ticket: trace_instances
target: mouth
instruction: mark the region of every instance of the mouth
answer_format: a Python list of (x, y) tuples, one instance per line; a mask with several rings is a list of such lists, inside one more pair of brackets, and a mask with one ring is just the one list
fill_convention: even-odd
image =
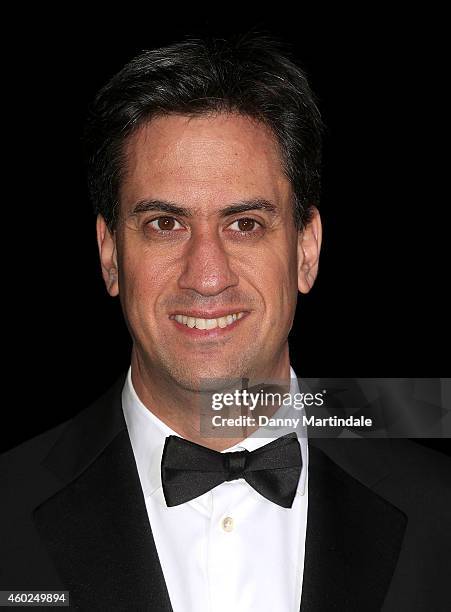
[(196, 336), (207, 336), (209, 337), (221, 335), (230, 331), (236, 327), (249, 313), (246, 311), (238, 311), (232, 312), (227, 312), (210, 313), (194, 312), (183, 312), (171, 314), (169, 319), (174, 321), (175, 326), (179, 329)]

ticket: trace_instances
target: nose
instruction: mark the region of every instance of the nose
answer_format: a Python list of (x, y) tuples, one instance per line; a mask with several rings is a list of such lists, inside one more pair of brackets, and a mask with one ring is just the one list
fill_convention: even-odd
[(238, 284), (238, 275), (230, 268), (230, 258), (219, 236), (213, 228), (199, 228), (190, 236), (185, 253), (183, 269), (179, 279), (179, 288), (193, 290), (204, 296), (213, 296), (219, 294), (228, 288)]

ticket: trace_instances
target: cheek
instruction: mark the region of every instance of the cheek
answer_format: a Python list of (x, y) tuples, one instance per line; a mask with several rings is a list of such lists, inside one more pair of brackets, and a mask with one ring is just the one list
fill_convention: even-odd
[(141, 251), (140, 253), (129, 252), (125, 253), (122, 263), (122, 277), (123, 281), (120, 289), (126, 310), (130, 317), (141, 319), (147, 319), (152, 316), (158, 304), (158, 300), (168, 285), (170, 275), (168, 266), (161, 265), (150, 254)]
[(260, 283), (263, 290), (266, 301), (273, 308), (286, 308), (291, 305), (296, 298), (297, 292), (297, 273), (296, 260), (292, 252), (288, 253), (287, 250), (281, 251), (274, 250), (261, 262), (260, 271)]

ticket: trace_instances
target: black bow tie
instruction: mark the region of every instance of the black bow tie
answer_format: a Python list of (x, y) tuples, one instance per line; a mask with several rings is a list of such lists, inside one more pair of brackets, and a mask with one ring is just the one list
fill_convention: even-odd
[(162, 456), (161, 473), (163, 491), (167, 506), (175, 506), (200, 496), (223, 482), (242, 478), (264, 497), (283, 507), (291, 508), (295, 496), (302, 466), (301, 450), (296, 433), (292, 432), (277, 439), (251, 452), (247, 450), (222, 453), (197, 444), (176, 436), (167, 436)]

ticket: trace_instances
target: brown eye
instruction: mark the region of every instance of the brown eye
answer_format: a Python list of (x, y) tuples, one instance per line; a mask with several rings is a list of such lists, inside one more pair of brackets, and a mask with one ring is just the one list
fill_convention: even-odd
[(158, 229), (165, 231), (169, 231), (174, 229), (175, 225), (175, 219), (171, 217), (161, 217), (156, 220), (157, 221)]
[(243, 218), (238, 220), (237, 219), (237, 223), (239, 231), (248, 232), (248, 231), (252, 231), (255, 227), (256, 223), (255, 220), (248, 218)]
[(181, 230), (184, 228), (174, 217), (168, 216), (161, 216), (150, 221), (144, 225), (151, 227), (153, 232), (169, 232)]

